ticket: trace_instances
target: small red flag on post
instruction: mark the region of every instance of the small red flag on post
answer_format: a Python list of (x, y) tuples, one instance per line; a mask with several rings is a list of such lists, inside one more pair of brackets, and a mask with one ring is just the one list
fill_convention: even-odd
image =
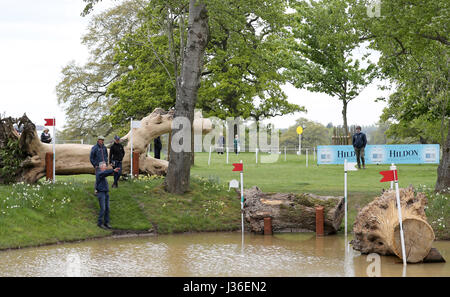
[(232, 171), (243, 171), (243, 163), (234, 163), (232, 164), (234, 167)]
[(55, 119), (43, 119), (47, 122), (43, 125), (46, 126), (55, 126)]
[(379, 181), (382, 182), (394, 181), (398, 180), (397, 170), (390, 170), (388, 171), (384, 171), (378, 172), (384, 177)]

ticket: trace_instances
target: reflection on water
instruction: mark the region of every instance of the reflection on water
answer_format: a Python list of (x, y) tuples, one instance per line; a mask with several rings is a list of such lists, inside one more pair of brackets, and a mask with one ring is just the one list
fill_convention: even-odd
[[(367, 255), (361, 255), (350, 248), (346, 250), (346, 241), (344, 236), (337, 235), (316, 238), (315, 233), (292, 233), (269, 236), (246, 234), (243, 247), (241, 233), (200, 233), (198, 234), (166, 235), (154, 237), (141, 237), (116, 239), (112, 238), (52, 246), (0, 252), (0, 276), (367, 276), (368, 266), (372, 263), (367, 261)], [(409, 264), (405, 276), (450, 276), (450, 263), (434, 263), (432, 264)], [(380, 276), (402, 276), (403, 265), (397, 257), (381, 257)], [(450, 242), (435, 242), (434, 245), (446, 259), (450, 259)]]

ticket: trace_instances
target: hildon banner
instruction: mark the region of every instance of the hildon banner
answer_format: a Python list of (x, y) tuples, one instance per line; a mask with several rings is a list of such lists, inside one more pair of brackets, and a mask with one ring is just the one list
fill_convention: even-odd
[[(412, 144), (410, 145), (367, 145), (365, 149), (365, 164), (371, 164), (439, 164), (440, 158), (440, 148), (439, 144)], [(317, 149), (318, 165), (333, 164), (344, 164), (345, 158), (349, 161), (356, 160), (356, 158), (353, 146), (349, 145), (334, 145), (330, 146), (318, 146)]]

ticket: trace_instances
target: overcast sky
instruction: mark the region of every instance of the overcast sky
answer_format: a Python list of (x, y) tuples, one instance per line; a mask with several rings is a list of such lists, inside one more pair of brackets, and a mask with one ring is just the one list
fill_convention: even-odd
[[(65, 114), (57, 104), (55, 88), (61, 77), (61, 70), (72, 59), (82, 64), (88, 57), (87, 49), (81, 44), (81, 38), (87, 28), (89, 17), (81, 17), (80, 13), (84, 6), (82, 0), (0, 0), (0, 113), (9, 116), (18, 117), (26, 113), (33, 122), (38, 125), (44, 125), (44, 118), (56, 117), (58, 130), (65, 122)], [(314, 94), (304, 90), (298, 90), (291, 86), (284, 86), (290, 102), (305, 106), (309, 112), (275, 118), (273, 121), (277, 128), (285, 128), (294, 124), (296, 119), (301, 116), (325, 124), (331, 122), (336, 125), (342, 124), (341, 105), (340, 101), (323, 94)], [(377, 122), (385, 103), (375, 103), (374, 99), (383, 94), (374, 84), (366, 89), (360, 96), (350, 103), (348, 109), (348, 118), (349, 124), (369, 125)], [(113, 5), (115, 0), (105, 0), (95, 8), (97, 12)]]

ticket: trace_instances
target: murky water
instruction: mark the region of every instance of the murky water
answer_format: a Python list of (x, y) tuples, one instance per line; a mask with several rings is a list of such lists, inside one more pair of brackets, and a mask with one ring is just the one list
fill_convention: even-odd
[[(339, 235), (316, 238), (315, 233), (294, 233), (269, 236), (246, 234), (242, 245), (241, 233), (200, 233), (196, 234), (168, 235), (153, 237), (111, 238), (59, 245), (0, 252), (0, 276), (366, 276), (377, 271), (383, 276), (403, 276), (403, 266), (397, 257), (381, 257), (379, 270), (370, 268), (375, 260), (367, 261), (367, 256), (345, 249), (345, 237)], [(406, 276), (450, 276), (450, 263), (434, 263), (430, 264), (411, 264), (407, 266)], [(450, 242), (438, 242), (433, 244), (446, 259), (450, 261)]]

